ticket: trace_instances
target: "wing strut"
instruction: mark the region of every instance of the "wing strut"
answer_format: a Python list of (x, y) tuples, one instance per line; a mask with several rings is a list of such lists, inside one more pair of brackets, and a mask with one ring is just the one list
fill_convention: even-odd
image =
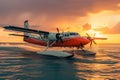
[(47, 45), (45, 49), (44, 51), (43, 49), (43, 53), (45, 51), (50, 47), (56, 43), (56, 41), (53, 41), (50, 45), (50, 41), (48, 39), (47, 44)]

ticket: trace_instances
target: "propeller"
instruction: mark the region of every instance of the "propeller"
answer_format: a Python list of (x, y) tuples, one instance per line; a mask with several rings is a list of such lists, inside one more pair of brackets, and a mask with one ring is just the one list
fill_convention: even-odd
[(58, 28), (57, 29), (58, 34), (57, 32), (56, 36), (56, 40), (57, 38), (56, 43), (60, 40), (60, 41), (63, 45), (62, 35), (63, 36), (60, 32)]
[(94, 40), (94, 38), (96, 34), (92, 35), (94, 36), (92, 37), (87, 33), (86, 32), (87, 38), (88, 39), (90, 40), (90, 47), (94, 44), (92, 43), (97, 44)]

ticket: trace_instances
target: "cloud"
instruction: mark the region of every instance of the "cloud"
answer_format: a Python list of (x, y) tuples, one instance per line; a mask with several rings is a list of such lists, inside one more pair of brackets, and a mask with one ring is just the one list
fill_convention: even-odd
[(98, 31), (100, 31), (105, 34), (120, 34), (120, 22), (111, 28), (107, 27), (103, 27), (95, 29), (93, 30)]
[(111, 28), (111, 29), (110, 33), (115, 34), (120, 34), (120, 21), (118, 24)]
[[(120, 0), (87, 0), (0, 0), (0, 20), (1, 18), (0, 24), (15, 24), (17, 25), (23, 23), (23, 22), (25, 19), (29, 19), (31, 22), (32, 20), (31, 24), (44, 24), (44, 26), (54, 26), (64, 23), (73, 23), (79, 18), (85, 16), (87, 16), (88, 13), (95, 13), (99, 12), (103, 10), (119, 10), (118, 2), (119, 4), (120, 2)], [(49, 28), (51, 27), (47, 27)]]
[(92, 28), (90, 24), (87, 23), (82, 26), (84, 31), (89, 30)]

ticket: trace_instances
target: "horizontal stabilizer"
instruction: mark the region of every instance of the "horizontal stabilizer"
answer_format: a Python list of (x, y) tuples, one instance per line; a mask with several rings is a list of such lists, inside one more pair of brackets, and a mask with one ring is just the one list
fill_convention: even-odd
[(36, 30), (32, 29), (28, 29), (19, 27), (11, 26), (6, 26), (2, 28), (4, 28), (10, 30), (22, 32), (32, 33), (39, 34), (49, 34), (49, 32)]
[(14, 34), (10, 34), (8, 35), (17, 36), (26, 37), (30, 37), (26, 35)]

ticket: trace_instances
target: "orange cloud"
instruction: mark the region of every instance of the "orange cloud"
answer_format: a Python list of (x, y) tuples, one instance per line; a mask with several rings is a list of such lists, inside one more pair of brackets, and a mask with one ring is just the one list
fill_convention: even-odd
[(118, 24), (111, 28), (111, 32), (110, 33), (116, 34), (120, 34), (120, 21)]
[(83, 30), (90, 30), (92, 28), (90, 24), (87, 23), (82, 26), (83, 28)]
[(107, 27), (97, 28), (93, 30), (99, 31), (102, 31), (102, 33), (107, 34), (120, 34), (120, 21), (119, 23), (115, 25), (115, 26), (111, 28)]

